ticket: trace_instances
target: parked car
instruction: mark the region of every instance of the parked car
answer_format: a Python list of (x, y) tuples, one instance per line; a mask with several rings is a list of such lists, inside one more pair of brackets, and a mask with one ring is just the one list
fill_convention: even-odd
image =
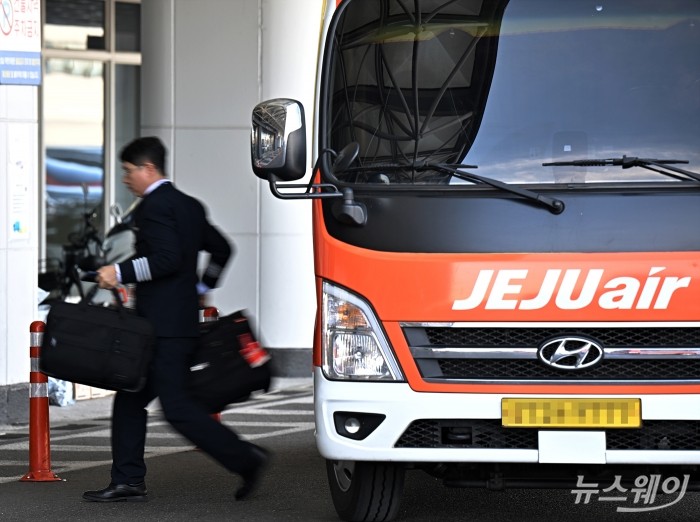
[(102, 147), (92, 146), (83, 147), (50, 147), (46, 149), (46, 185), (47, 211), (49, 215), (56, 214), (74, 214), (76, 207), (82, 211), (84, 207), (92, 208), (99, 204), (103, 196), (103, 181), (104, 175)]

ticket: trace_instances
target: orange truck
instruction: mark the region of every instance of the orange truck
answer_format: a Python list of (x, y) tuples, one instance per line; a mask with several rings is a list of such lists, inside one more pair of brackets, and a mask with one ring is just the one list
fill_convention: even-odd
[[(303, 105), (289, 98), (262, 102), (253, 110), (252, 167), (278, 198), (312, 200), (317, 306), (313, 354), (317, 447), (326, 460), (330, 490), (337, 513), (343, 520), (390, 520), (398, 516), (405, 472), (420, 469), (454, 487), (530, 487), (628, 491), (653, 480), (668, 501), (696, 488), (700, 456), (700, 2), (693, 0), (558, 0), (328, 0), (324, 11), (313, 122), (313, 173), (310, 183), (294, 183), (306, 174), (306, 118)], [(636, 497), (622, 509), (652, 509)]]

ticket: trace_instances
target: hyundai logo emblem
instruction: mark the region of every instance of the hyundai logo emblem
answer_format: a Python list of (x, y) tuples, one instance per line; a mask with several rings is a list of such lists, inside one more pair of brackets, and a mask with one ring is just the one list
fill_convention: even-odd
[(579, 370), (589, 368), (601, 362), (604, 356), (603, 348), (593, 340), (582, 337), (570, 336), (560, 336), (547, 341), (539, 347), (538, 354), (539, 359), (548, 366), (559, 369), (568, 370)]

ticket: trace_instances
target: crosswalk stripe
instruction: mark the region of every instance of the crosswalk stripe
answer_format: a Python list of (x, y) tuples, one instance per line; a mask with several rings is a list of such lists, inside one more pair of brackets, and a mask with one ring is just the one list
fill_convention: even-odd
[[(221, 413), (221, 422), (230, 426), (245, 440), (258, 440), (283, 436), (315, 429), (315, 423), (304, 420), (297, 421), (287, 420), (290, 415), (304, 418), (313, 416), (313, 410), (302, 406), (313, 404), (313, 399), (310, 387), (304, 395), (290, 397), (280, 396), (273, 393), (259, 396), (247, 402), (230, 406)], [(58, 426), (51, 432), (50, 441), (54, 454), (52, 461), (52, 470), (57, 474), (111, 464), (111, 459), (103, 460), (73, 460), (64, 463), (60, 457), (63, 452), (110, 452), (111, 428), (100, 425), (93, 428), (70, 433), (61, 433)], [(172, 429), (167, 421), (154, 416), (148, 423), (146, 458), (194, 450), (196, 448), (175, 431), (153, 431), (161, 427)], [(4, 451), (28, 451), (29, 443), (28, 438), (4, 444), (0, 440), (0, 448)], [(28, 465), (28, 461), (0, 459), (0, 467), (19, 467)], [(92, 439), (104, 438), (105, 444), (73, 444), (76, 438)], [(255, 416), (273, 416), (277, 418), (268, 420), (236, 420), (238, 415)], [(0, 484), (18, 481), (20, 476), (0, 476)], [(250, 428), (266, 428), (263, 432), (246, 433)], [(297, 404), (303, 408), (285, 409), (279, 407)], [(172, 441), (176, 444), (166, 445), (166, 441)], [(178, 444), (179, 440), (186, 444)]]

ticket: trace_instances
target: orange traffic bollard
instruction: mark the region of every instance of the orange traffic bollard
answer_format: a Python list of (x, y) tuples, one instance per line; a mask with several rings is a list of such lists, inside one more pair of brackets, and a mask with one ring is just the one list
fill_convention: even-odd
[(20, 481), (57, 481), (61, 480), (56, 474), (51, 471), (50, 454), (48, 383), (48, 377), (39, 371), (39, 356), (45, 328), (45, 324), (41, 321), (33, 321), (30, 326), (30, 358), (31, 362), (30, 373), (29, 435), (29, 472), (22, 477)]

